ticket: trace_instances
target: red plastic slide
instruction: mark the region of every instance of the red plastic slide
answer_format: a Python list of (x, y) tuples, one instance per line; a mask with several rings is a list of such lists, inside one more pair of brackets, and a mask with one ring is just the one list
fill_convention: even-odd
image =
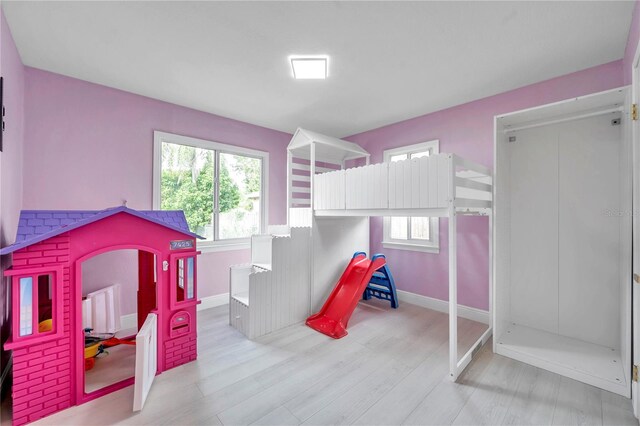
[(366, 257), (366, 253), (358, 252), (353, 257), (327, 300), (320, 311), (307, 319), (306, 324), (310, 327), (333, 338), (338, 339), (348, 334), (346, 329), (350, 318), (372, 276), (375, 271), (385, 265), (386, 261), (384, 255), (376, 255), (370, 260)]

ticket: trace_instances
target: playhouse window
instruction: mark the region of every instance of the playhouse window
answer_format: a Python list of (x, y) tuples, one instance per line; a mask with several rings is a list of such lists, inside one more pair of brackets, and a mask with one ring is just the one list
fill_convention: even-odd
[(46, 333), (52, 331), (53, 309), (53, 281), (51, 273), (46, 275), (28, 276), (19, 278), (19, 337), (26, 336), (36, 333)]
[[(414, 217), (385, 217), (383, 223), (383, 246), (386, 248), (393, 248), (407, 250), (431, 252), (439, 253), (438, 222), (438, 218)], [(389, 162), (402, 161), (429, 156), (439, 152), (439, 141), (435, 140), (431, 141), (397, 148), (384, 151), (384, 161)]]
[(31, 277), (23, 277), (19, 279), (20, 287), (19, 295), (20, 303), (20, 312), (19, 335), (22, 336), (31, 335), (33, 332), (33, 278)]
[(154, 208), (169, 210), (183, 210), (192, 231), (206, 238), (204, 242), (198, 242), (198, 247), (212, 250), (217, 247), (224, 248), (248, 246), (250, 236), (261, 232), (266, 227), (266, 200), (268, 168), (268, 154), (264, 152), (170, 134), (155, 132), (154, 139)]
[(14, 331), (11, 345), (17, 348), (16, 344), (27, 339), (40, 338), (51, 336), (55, 337), (60, 334), (59, 320), (61, 307), (60, 281), (62, 274), (59, 269), (49, 270), (41, 268), (29, 270), (7, 270), (4, 274), (10, 277), (12, 295), (13, 299)]
[(191, 255), (172, 255), (172, 263), (175, 269), (172, 275), (172, 298), (171, 302), (172, 308), (182, 303), (195, 302), (196, 290), (196, 269), (195, 256)]

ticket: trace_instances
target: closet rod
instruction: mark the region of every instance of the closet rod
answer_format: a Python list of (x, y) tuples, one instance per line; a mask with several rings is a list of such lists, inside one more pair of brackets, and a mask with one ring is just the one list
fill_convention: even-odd
[(520, 126), (507, 129), (504, 129), (504, 133), (507, 133), (522, 130), (554, 124), (576, 120), (586, 118), (617, 112), (623, 112), (623, 107), (621, 106), (595, 111), (589, 113), (585, 113), (557, 119), (544, 121), (536, 123), (525, 125)]

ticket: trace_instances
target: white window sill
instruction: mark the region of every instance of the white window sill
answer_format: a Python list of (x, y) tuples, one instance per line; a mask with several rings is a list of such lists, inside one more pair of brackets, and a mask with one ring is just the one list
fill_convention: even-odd
[(401, 243), (395, 242), (383, 241), (382, 244), (384, 248), (391, 249), (396, 249), (401, 250), (421, 252), (439, 254), (439, 246), (429, 246), (407, 243)]
[(205, 242), (197, 242), (197, 249), (203, 253), (220, 252), (240, 250), (247, 250), (251, 248), (251, 241), (250, 237), (245, 239), (238, 239), (227, 241), (217, 241), (213, 242), (209, 241)]

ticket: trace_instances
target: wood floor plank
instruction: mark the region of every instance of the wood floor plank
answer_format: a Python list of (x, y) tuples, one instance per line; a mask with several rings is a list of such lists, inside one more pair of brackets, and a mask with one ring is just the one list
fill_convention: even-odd
[(515, 393), (519, 378), (524, 368), (524, 364), (505, 357), (495, 357), (489, 367), (483, 373), (480, 380), (475, 385), (476, 389), (470, 396), (462, 410), (453, 422), (454, 425), (466, 425), (470, 424), (493, 425), (501, 424), (506, 416), (507, 410)]
[(413, 369), (402, 362), (386, 357), (381, 356), (381, 366), (370, 375), (345, 392), (336, 399), (305, 421), (304, 424), (315, 425), (334, 425), (351, 424), (356, 420), (400, 381), (401, 379)]
[(305, 369), (316, 370), (322, 370), (325, 375), (342, 365), (360, 357), (368, 350), (356, 342), (341, 340), (326, 342), (313, 346), (307, 350), (296, 355), (272, 368), (265, 370), (255, 375), (255, 378), (266, 387), (277, 385), (284, 379), (302, 374), (307, 375), (304, 371)]
[(283, 426), (298, 425), (301, 423), (289, 410), (282, 406), (280, 406), (256, 421), (251, 425), (278, 426)]
[[(438, 316), (432, 323), (432, 327), (426, 329), (422, 334), (425, 338), (413, 340), (421, 342), (429, 342), (433, 348), (417, 367), (406, 376), (389, 392), (380, 399), (383, 403), (375, 404), (358, 419), (354, 424), (369, 425), (382, 425), (401, 424), (415, 409), (422, 401), (448, 374), (448, 328), (442, 321), (448, 322), (447, 316)], [(469, 323), (463, 323), (458, 334), (460, 343), (469, 347), (478, 337), (478, 328)], [(416, 353), (420, 351), (415, 348), (408, 350), (409, 353)]]
[[(445, 324), (449, 320), (444, 316), (437, 316), (427, 320), (417, 317), (415, 321), (421, 323), (419, 326), (414, 326), (415, 333), (406, 335), (399, 333), (392, 333), (388, 336), (381, 335), (379, 339), (370, 341), (365, 345), (375, 351), (384, 353), (399, 360), (409, 366), (415, 368), (440, 347), (442, 343), (448, 340), (448, 329)], [(414, 338), (417, 335), (422, 337), (418, 339)]]
[(274, 350), (263, 355), (218, 372), (217, 374), (210, 374), (203, 379), (198, 381), (197, 384), (203, 395), (207, 395), (222, 389), (230, 385), (277, 364), (293, 356), (293, 353), (281, 350)]
[(371, 351), (367, 352), (363, 352), (361, 356), (327, 374), (327, 375), (303, 392), (288, 401), (284, 404), (296, 417), (303, 421), (306, 420), (370, 375), (374, 373), (381, 365), (380, 357), (376, 357)]
[(230, 408), (263, 391), (264, 387), (252, 377), (247, 378), (232, 384), (220, 390), (207, 395), (200, 399), (187, 404), (180, 410), (173, 415), (167, 416), (162, 423), (168, 425), (178, 425), (183, 424), (183, 418), (188, 419), (190, 424), (209, 424), (209, 419), (216, 419), (212, 421), (221, 423), (217, 417), (218, 413)]
[(445, 375), (437, 386), (433, 389), (407, 418), (403, 423), (409, 425), (447, 425), (453, 422), (465, 405), (470, 396), (476, 389), (476, 384), (484, 371), (491, 363), (493, 355), (489, 347), (489, 342), (476, 356), (472, 362), (460, 378), (458, 383), (452, 382), (447, 374)]
[[(160, 396), (157, 395), (152, 398), (148, 397), (143, 410), (132, 415), (132, 405), (133, 399), (128, 399), (125, 404), (120, 404), (111, 408), (109, 418), (113, 419), (113, 423), (137, 425), (142, 424), (157, 424), (186, 405), (198, 400), (202, 400), (203, 395), (195, 384), (179, 387), (175, 386), (169, 391), (164, 393)], [(150, 394), (157, 390), (152, 388)]]
[(602, 425), (603, 423), (601, 390), (565, 377), (561, 377), (560, 387), (553, 417), (552, 424), (557, 425)]
[[(458, 360), (460, 360), (467, 352), (482, 336), (488, 328), (488, 325), (462, 318), (458, 318)], [(448, 322), (448, 316), (445, 317)]]
[(444, 342), (441, 347), (433, 356), (426, 359), (417, 367), (407, 375), (389, 392), (380, 398), (381, 403), (374, 404), (353, 423), (360, 425), (385, 425), (400, 424), (407, 418), (426, 396), (447, 375), (448, 369), (447, 355), (448, 351), (448, 342)]
[(351, 355), (357, 356), (358, 352), (363, 352), (364, 348), (357, 344), (344, 345), (343, 351), (328, 358), (324, 352), (316, 352), (315, 357), (310, 361), (304, 358), (290, 361), (294, 365), (305, 364), (304, 368), (292, 367), (289, 362), (279, 365), (280, 372), (288, 372), (288, 374), (275, 373), (270, 371), (267, 376), (255, 377), (264, 386), (271, 384), (264, 391), (251, 397), (237, 405), (218, 414), (223, 424), (235, 425), (252, 423), (309, 388), (324, 377), (330, 371), (348, 360)]
[(529, 365), (523, 365), (522, 370), (514, 396), (507, 411), (503, 424), (512, 425), (548, 425), (552, 422), (560, 385), (561, 376)]
[[(448, 379), (448, 315), (404, 303), (395, 311), (387, 303), (373, 300), (357, 305), (345, 339), (333, 340), (301, 324), (294, 325), (251, 341), (228, 325), (228, 305), (198, 312), (198, 360), (165, 372), (157, 376), (143, 412), (132, 413), (133, 387), (129, 387), (38, 421), (36, 424), (61, 425), (96, 425), (119, 424), (151, 425), (230, 424), (364, 424), (549, 424), (638, 424), (632, 413), (630, 400), (491, 353), (490, 343), (481, 348), (456, 384)], [(460, 355), (474, 343), (486, 328), (485, 324), (459, 319), (459, 343)], [(7, 409), (7, 404), (3, 404), (3, 422)]]
[(181, 411), (179, 415), (173, 416), (169, 416), (156, 424), (166, 426), (174, 426), (178, 425), (182, 426), (201, 425), (222, 425), (222, 424), (215, 414), (209, 413), (205, 406), (201, 404), (194, 409)]
[(605, 425), (631, 425), (638, 426), (638, 420), (634, 417), (632, 405), (630, 399), (620, 397), (620, 396), (607, 391), (601, 390), (603, 423)]

